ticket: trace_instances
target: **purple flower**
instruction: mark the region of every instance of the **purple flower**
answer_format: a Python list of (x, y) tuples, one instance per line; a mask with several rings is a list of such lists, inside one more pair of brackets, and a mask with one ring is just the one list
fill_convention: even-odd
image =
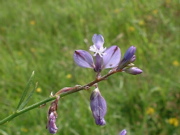
[(121, 135), (126, 135), (127, 133), (127, 131), (125, 129), (123, 130), (118, 134)]
[(122, 70), (125, 71), (127, 73), (134, 75), (141, 74), (143, 71), (140, 69), (136, 67), (129, 67), (131, 68), (126, 68)]
[(88, 52), (84, 50), (76, 50), (74, 53), (74, 59), (75, 63), (81, 67), (86, 68), (90, 68), (94, 69), (95, 72), (101, 72), (102, 69), (111, 68), (117, 67), (120, 61), (121, 54), (120, 49), (118, 46), (112, 46), (107, 49), (103, 47), (104, 41), (104, 39), (102, 35), (100, 35), (94, 34), (92, 40), (94, 44), (92, 46), (91, 45), (89, 50), (93, 52), (94, 60), (92, 56), (89, 52)]
[(55, 112), (52, 112), (49, 114), (47, 127), (49, 131), (51, 134), (55, 134), (56, 133), (58, 129), (55, 122), (56, 122), (56, 119), (57, 117)]
[(136, 49), (136, 47), (132, 46), (130, 47), (129, 47), (125, 54), (123, 58), (120, 62), (118, 66), (117, 70), (121, 70), (125, 67), (130, 63), (134, 62), (136, 58), (135, 54), (134, 56)]
[(93, 116), (97, 125), (101, 125), (101, 126), (106, 124), (106, 121), (104, 119), (105, 113), (106, 115), (107, 108), (105, 99), (102, 97), (100, 92), (98, 88), (96, 88), (92, 93), (90, 99), (90, 105)]

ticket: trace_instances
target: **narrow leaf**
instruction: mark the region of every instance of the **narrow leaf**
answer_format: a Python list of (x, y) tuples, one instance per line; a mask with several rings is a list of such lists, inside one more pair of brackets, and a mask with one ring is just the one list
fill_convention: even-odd
[(32, 90), (32, 91), (29, 92), (26, 97), (22, 103), (19, 108), (20, 110), (24, 108), (27, 104), (32, 96), (35, 90), (37, 89), (38, 83), (36, 83), (36, 84)]
[(17, 110), (22, 109), (21, 103), (22, 104), (24, 102), (25, 98), (27, 95), (29, 90), (34, 78), (34, 71), (33, 71), (30, 78), (29, 79), (29, 80), (22, 94), (21, 98), (17, 107)]

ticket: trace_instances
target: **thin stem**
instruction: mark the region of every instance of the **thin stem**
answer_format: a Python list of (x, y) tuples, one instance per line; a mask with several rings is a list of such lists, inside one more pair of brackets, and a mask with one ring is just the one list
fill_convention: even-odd
[(15, 111), (15, 112), (7, 117), (0, 121), (0, 125), (5, 123), (20, 115), (24, 113), (40, 106), (47, 103), (48, 102), (49, 102), (56, 99), (57, 97), (58, 96), (63, 97), (65, 96), (79, 91), (82, 90), (87, 89), (85, 88), (90, 87), (97, 83), (106, 79), (111, 75), (115, 73), (117, 73), (117, 71), (113, 71), (107, 74), (102, 77), (98, 78), (91, 82), (83, 86), (77, 85), (73, 87), (66, 87), (60, 90), (52, 97), (50, 97), (41, 101), (30, 106), (23, 108), (25, 109)]

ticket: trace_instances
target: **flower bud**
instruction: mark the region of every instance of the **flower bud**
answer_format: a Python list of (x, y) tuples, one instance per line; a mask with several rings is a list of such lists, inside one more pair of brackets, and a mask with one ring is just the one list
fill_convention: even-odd
[(136, 67), (129, 67), (131, 68), (126, 68), (123, 70), (127, 73), (134, 75), (141, 74), (143, 71), (140, 69)]
[(101, 125), (101, 126), (106, 124), (106, 121), (104, 119), (105, 113), (106, 115), (107, 108), (105, 99), (102, 97), (100, 92), (98, 88), (96, 88), (92, 93), (90, 99), (90, 105), (93, 116), (97, 125)]
[(55, 112), (52, 112), (49, 114), (47, 127), (49, 131), (49, 133), (54, 134), (56, 133), (58, 129), (55, 122), (56, 122), (56, 120), (57, 116)]
[(130, 61), (130, 63), (133, 63), (136, 59), (136, 55), (133, 55)]
[(134, 61), (135, 61), (136, 58), (134, 54), (135, 54), (136, 48), (137, 47), (132, 46), (130, 47), (129, 47), (124, 56), (122, 60), (121, 60), (119, 65), (118, 66), (117, 70), (120, 70), (127, 66), (128, 64)]

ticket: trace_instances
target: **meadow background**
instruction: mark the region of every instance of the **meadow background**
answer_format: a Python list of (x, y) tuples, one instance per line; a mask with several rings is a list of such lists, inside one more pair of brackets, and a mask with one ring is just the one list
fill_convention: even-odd
[[(83, 85), (93, 80), (94, 76), (94, 72), (90, 69), (84, 69), (75, 65), (72, 57), (74, 50), (79, 49), (88, 50), (90, 45), (92, 45), (92, 37), (95, 33), (104, 35), (105, 41), (105, 46), (117, 45), (121, 48), (122, 56), (130, 45), (137, 46), (135, 65), (144, 71), (142, 75), (135, 76), (124, 73), (115, 74), (106, 81), (100, 83), (99, 86), (102, 94), (107, 101), (108, 109), (107, 114), (105, 118), (107, 122), (106, 126), (100, 127), (95, 124), (89, 106), (89, 99), (92, 89), (87, 91), (83, 91), (69, 95), (61, 99), (58, 110), (58, 116), (57, 125), (59, 129), (57, 135), (117, 135), (122, 129), (126, 129), (129, 135), (178, 135), (180, 132), (180, 50), (180, 36), (179, 31), (180, 19), (180, 2), (177, 0), (117, 0), (101, 1), (93, 0), (89, 1), (83, 0), (7, 0), (0, 0), (0, 120), (9, 115), (14, 111), (18, 103), (22, 93), (32, 72), (35, 71), (35, 76), (34, 83), (38, 82), (39, 85), (32, 98), (29, 105), (44, 99), (49, 96), (51, 92), (55, 92), (64, 87), (71, 86), (78, 84)], [(49, 104), (44, 107), (32, 110), (22, 115), (3, 125), (0, 125), (0, 134), (5, 135), (49, 135), (48, 130), (46, 130), (46, 117)], [(104, 73), (108, 72), (107, 69)]]

